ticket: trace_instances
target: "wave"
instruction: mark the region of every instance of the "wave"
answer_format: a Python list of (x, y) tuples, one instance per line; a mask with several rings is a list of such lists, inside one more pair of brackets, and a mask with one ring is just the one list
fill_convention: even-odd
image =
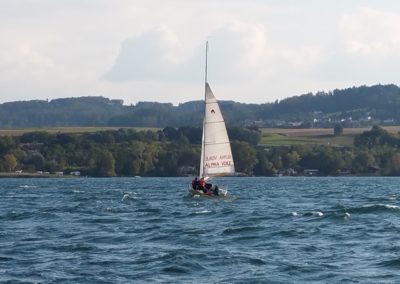
[(371, 204), (355, 207), (346, 208), (346, 211), (353, 214), (358, 213), (367, 213), (386, 212), (400, 212), (400, 206), (388, 204), (384, 204), (378, 203), (380, 204)]
[(31, 218), (35, 215), (34, 214), (30, 212), (22, 212), (12, 211), (0, 216), (0, 220), (9, 221), (23, 220)]
[(186, 268), (181, 266), (175, 265), (171, 265), (173, 266), (169, 266), (162, 269), (162, 271), (166, 273), (179, 274), (187, 274), (191, 272)]
[(398, 259), (395, 259), (383, 261), (377, 264), (379, 265), (377, 266), (390, 267), (400, 268), (400, 258), (396, 258)]
[(224, 230), (223, 233), (224, 234), (228, 235), (242, 233), (258, 231), (263, 230), (263, 228), (258, 226), (243, 226), (245, 227), (241, 227), (233, 228), (231, 227)]
[(320, 217), (324, 216), (324, 213), (323, 213), (319, 211), (314, 211), (310, 212), (304, 213), (304, 216), (315, 216)]
[[(400, 282), (400, 247), (396, 245), (400, 208), (399, 179), (309, 179), (305, 182), (299, 179), (235, 179), (231, 193), (237, 193), (239, 199), (230, 203), (222, 199), (187, 198), (183, 186), (187, 180), (182, 178), (137, 179), (108, 179), (13, 180), (3, 180), (0, 202), (1, 243), (0, 264), (1, 279), (6, 282), (69, 282), (96, 283), (102, 282), (197, 283), (248, 283), (371, 282)], [(170, 188), (183, 188), (178, 192), (165, 194), (165, 183)], [(262, 190), (267, 182), (272, 184), (272, 190)], [(376, 183), (382, 183), (386, 187), (376, 189)], [(36, 189), (24, 189), (31, 185), (37, 185)], [(60, 267), (64, 267), (60, 273), (54, 273)]]
[(136, 193), (129, 192), (125, 192), (124, 191), (123, 196), (121, 200), (122, 203), (130, 204), (132, 201), (136, 199)]
[(376, 213), (383, 212), (383, 213), (387, 212), (391, 213), (396, 212), (400, 212), (400, 206), (396, 205), (386, 204), (378, 203), (380, 204), (371, 204), (354, 207), (344, 207), (337, 209), (333, 210), (329, 210), (322, 212), (323, 211), (318, 211), (302, 212), (294, 211), (289, 214), (289, 216), (294, 217), (338, 217), (346, 219), (350, 217), (355, 214), (363, 214)]
[(203, 214), (212, 213), (212, 211), (210, 210), (202, 210), (200, 211), (196, 211), (195, 214)]
[(0, 261), (12, 261), (15, 259), (13, 257), (3, 256), (0, 255)]
[(37, 188), (37, 186), (33, 185), (20, 185), (19, 188)]
[(293, 211), (295, 212), (291, 212), (290, 215), (295, 217), (298, 216), (302, 216), (311, 217), (309, 216), (316, 217), (323, 217), (324, 215), (324, 213), (320, 211), (314, 211), (301, 213), (297, 212)]

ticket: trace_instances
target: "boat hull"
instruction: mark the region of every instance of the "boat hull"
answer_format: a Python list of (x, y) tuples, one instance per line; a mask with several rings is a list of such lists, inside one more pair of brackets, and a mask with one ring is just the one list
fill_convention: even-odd
[(193, 188), (189, 187), (188, 190), (189, 195), (194, 196), (214, 197), (223, 197), (227, 196), (228, 192), (228, 190), (221, 188), (218, 189), (218, 195), (213, 194), (211, 189), (211, 193), (205, 193), (201, 190), (194, 190)]

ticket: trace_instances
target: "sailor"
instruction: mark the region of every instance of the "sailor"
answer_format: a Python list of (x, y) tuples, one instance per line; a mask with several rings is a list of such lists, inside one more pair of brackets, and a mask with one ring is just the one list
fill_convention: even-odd
[(213, 194), (217, 196), (219, 195), (219, 189), (217, 185), (216, 184), (213, 190)]
[(198, 190), (199, 184), (198, 178), (196, 176), (195, 178), (192, 182), (192, 187), (194, 190)]
[(205, 194), (207, 190), (206, 191), (205, 185), (206, 183), (203, 176), (199, 181), (198, 183), (199, 189), (203, 191)]

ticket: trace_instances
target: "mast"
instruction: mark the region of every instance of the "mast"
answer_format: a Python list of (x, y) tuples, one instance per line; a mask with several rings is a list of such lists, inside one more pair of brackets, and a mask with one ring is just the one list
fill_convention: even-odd
[(206, 41), (206, 50), (205, 65), (205, 83), (207, 83), (207, 62), (208, 64), (207, 60), (208, 58), (207, 59), (208, 55), (208, 41)]
[(205, 83), (204, 102), (204, 107), (203, 126), (203, 139), (202, 144), (203, 142), (202, 149), (203, 149), (202, 166), (203, 167), (201, 170), (202, 176), (200, 177), (204, 177), (205, 161), (205, 126), (206, 108), (206, 101), (207, 83), (207, 76), (208, 58), (208, 41), (206, 41), (206, 47), (205, 66)]

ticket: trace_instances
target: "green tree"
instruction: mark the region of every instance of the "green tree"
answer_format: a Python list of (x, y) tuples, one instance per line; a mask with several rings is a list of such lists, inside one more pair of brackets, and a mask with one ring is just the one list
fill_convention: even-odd
[(256, 152), (254, 148), (250, 146), (250, 144), (246, 142), (237, 141), (233, 141), (231, 144), (233, 157), (234, 157), (236, 171), (238, 172), (242, 172), (248, 174), (253, 174), (254, 166), (256, 165), (257, 161), (257, 157)]
[(297, 152), (293, 150), (293, 151), (288, 152), (285, 154), (284, 154), (282, 158), (283, 164), (286, 168), (294, 168), (296, 167), (299, 160), (300, 160), (300, 156)]
[(171, 148), (172, 147), (167, 147), (170, 149), (162, 149), (159, 154), (158, 156), (157, 163), (155, 169), (155, 174), (158, 176), (178, 176), (178, 162), (177, 151)]
[(392, 175), (396, 176), (400, 175), (400, 153), (398, 152), (389, 151), (381, 154), (383, 155), (380, 157), (382, 169), (382, 173), (385, 175)]
[(4, 165), (6, 169), (10, 172), (15, 169), (15, 168), (17, 165), (17, 160), (13, 154), (7, 154), (3, 157), (4, 159)]
[(365, 147), (370, 149), (383, 146), (398, 147), (400, 146), (400, 139), (384, 129), (380, 127), (375, 125), (370, 131), (366, 131), (359, 135), (355, 137), (354, 142), (354, 146), (359, 147)]
[(343, 135), (343, 127), (342, 125), (338, 123), (339, 124), (335, 124), (333, 131), (334, 132), (334, 136), (339, 136)]
[(11, 150), (15, 148), (16, 147), (16, 143), (14, 138), (10, 136), (4, 136), (0, 137), (0, 153), (6, 153)]
[(254, 174), (258, 176), (270, 176), (274, 174), (275, 172), (273, 168), (273, 164), (269, 161), (265, 150), (264, 148), (261, 148), (257, 150), (257, 162), (254, 168)]
[(110, 152), (106, 150), (101, 150), (103, 151), (96, 151), (94, 158), (95, 162), (94, 166), (94, 175), (96, 176), (107, 177), (111, 177), (116, 175), (115, 172), (115, 160), (113, 156)]
[(42, 154), (38, 152), (33, 152), (28, 159), (28, 163), (32, 165), (33, 165), (34, 169), (37, 170), (44, 170), (44, 167), (46, 160)]
[(272, 162), (273, 166), (273, 168), (277, 171), (281, 170), (283, 168), (282, 153), (279, 149), (279, 151), (274, 149), (271, 154), (270, 157), (270, 161)]
[(398, 152), (394, 153), (393, 153), (391, 157), (391, 174), (395, 175), (399, 175), (400, 173), (400, 153)]
[(344, 163), (341, 157), (341, 155), (339, 151), (334, 149), (335, 148), (327, 147), (323, 147), (318, 153), (316, 157), (317, 162), (318, 166), (317, 167), (322, 173), (327, 174), (334, 174), (340, 169), (343, 167)]
[(366, 151), (359, 151), (355, 156), (352, 163), (353, 169), (358, 173), (364, 173), (368, 172), (368, 168), (375, 165), (375, 158), (371, 154)]
[(255, 146), (260, 142), (261, 138), (261, 132), (258, 128), (254, 127), (253, 128), (233, 127), (228, 127), (227, 131), (229, 136), (231, 140), (234, 140), (246, 142), (253, 146)]

